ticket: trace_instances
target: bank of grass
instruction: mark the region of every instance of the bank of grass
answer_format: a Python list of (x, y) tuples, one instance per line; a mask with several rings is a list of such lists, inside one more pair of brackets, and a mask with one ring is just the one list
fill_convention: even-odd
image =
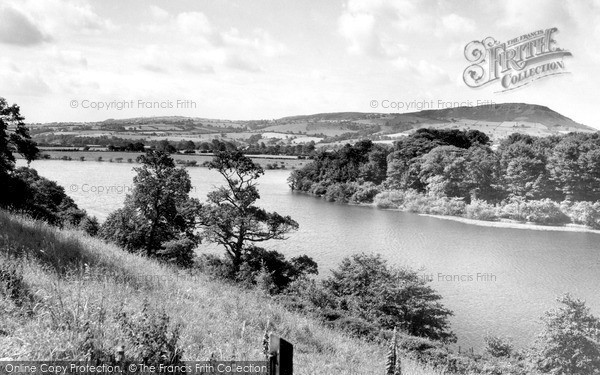
[[(91, 340), (95, 347), (111, 353), (117, 345), (126, 345), (126, 355), (135, 356), (127, 342), (117, 316), (121, 313), (138, 314), (146, 302), (154, 312), (164, 310), (171, 318), (171, 325), (183, 323), (179, 344), (183, 352), (183, 360), (206, 360), (212, 357), (225, 360), (259, 360), (263, 358), (262, 343), (265, 326), (270, 322), (269, 330), (291, 341), (295, 346), (294, 358), (296, 374), (383, 374), (386, 355), (386, 347), (349, 337), (305, 316), (290, 312), (263, 294), (212, 280), (201, 274), (193, 274), (132, 254), (76, 231), (62, 231), (44, 224), (0, 211), (0, 264), (10, 264), (23, 278), (16, 297), (0, 292), (0, 358), (16, 360), (85, 359)], [(445, 373), (403, 357), (403, 375), (440, 375)]]

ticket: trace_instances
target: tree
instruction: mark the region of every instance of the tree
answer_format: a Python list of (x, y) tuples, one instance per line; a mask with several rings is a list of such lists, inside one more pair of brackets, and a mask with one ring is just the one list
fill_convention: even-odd
[(557, 309), (546, 312), (544, 319), (545, 328), (539, 338), (535, 364), (538, 370), (546, 374), (600, 374), (600, 319), (590, 314), (590, 310), (586, 307), (584, 302), (567, 294), (557, 299), (562, 305)]
[(208, 194), (208, 201), (202, 210), (200, 225), (203, 229), (203, 237), (210, 241), (225, 246), (226, 254), (233, 264), (234, 271), (238, 271), (241, 264), (244, 251), (252, 244), (274, 239), (285, 239), (285, 235), (291, 231), (298, 229), (298, 224), (290, 216), (283, 216), (275, 212), (268, 212), (254, 205), (260, 196), (256, 186), (256, 180), (265, 173), (262, 168), (239, 151), (218, 151), (208, 167), (217, 171), (225, 178), (226, 186), (213, 191)]
[(28, 128), (24, 124), (24, 117), (21, 116), (19, 106), (15, 104), (9, 106), (6, 100), (0, 97), (0, 178), (6, 178), (6, 175), (13, 171), (15, 166), (15, 159), (13, 153), (16, 152), (25, 157), (28, 163), (36, 159), (40, 154), (35, 142), (31, 139)]
[(20, 108), (15, 104), (9, 106), (4, 98), (0, 98), (0, 207), (18, 211), (54, 225), (62, 226), (67, 225), (77, 226), (82, 219), (86, 216), (85, 211), (79, 209), (71, 198), (66, 195), (63, 188), (54, 182), (38, 175), (36, 171), (28, 167), (15, 169), (15, 152), (20, 154), (27, 160), (28, 164), (39, 156), (39, 151), (35, 142), (31, 139), (29, 131), (23, 122), (24, 118), (20, 113)]
[[(132, 193), (127, 196), (123, 208), (111, 213), (103, 225), (100, 232), (101, 237), (111, 240), (130, 251), (141, 251), (150, 256), (156, 256), (166, 258), (178, 263), (190, 263), (194, 247), (199, 243), (200, 239), (196, 231), (197, 219), (202, 205), (197, 199), (189, 197), (191, 182), (187, 171), (183, 168), (176, 168), (173, 159), (165, 152), (148, 150), (145, 155), (141, 155), (137, 160), (143, 166), (133, 169), (138, 173), (134, 178), (134, 187)], [(173, 258), (173, 252), (179, 254)]]
[(454, 333), (448, 331), (449, 327), (448, 318), (452, 313), (439, 302), (442, 297), (438, 295), (416, 271), (405, 268), (396, 268), (388, 266), (385, 260), (379, 255), (370, 255), (362, 253), (344, 259), (336, 270), (332, 270), (332, 275), (323, 282), (325, 290), (332, 296), (336, 305), (343, 310), (347, 310), (351, 314), (367, 321), (374, 322), (387, 329), (392, 329), (397, 326), (415, 336), (427, 337), (435, 340), (456, 341)]

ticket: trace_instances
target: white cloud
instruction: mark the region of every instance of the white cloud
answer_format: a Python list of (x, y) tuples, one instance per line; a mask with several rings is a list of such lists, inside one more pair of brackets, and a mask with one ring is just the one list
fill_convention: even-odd
[(43, 31), (53, 37), (67, 38), (72, 35), (93, 34), (115, 29), (115, 27), (110, 21), (99, 16), (88, 2), (84, 1), (64, 0), (51, 0), (37, 1), (33, 0), (17, 1), (10, 2), (14, 8), (22, 12), (32, 19)]
[(454, 13), (441, 17), (441, 21), (444, 31), (447, 31), (455, 33), (466, 32), (471, 32), (475, 30), (475, 23), (472, 19), (461, 16)]
[(168, 19), (169, 15), (169, 13), (165, 10), (159, 7), (154, 5), (150, 5), (150, 13), (153, 18), (159, 20), (164, 20)]
[[(223, 68), (249, 72), (260, 72), (265, 71), (263, 64), (288, 52), (285, 45), (277, 41), (267, 32), (260, 28), (244, 33), (235, 28), (231, 28), (225, 31), (219, 30), (203, 12), (185, 12), (170, 16), (155, 9), (150, 13), (158, 13), (160, 17), (168, 17), (160, 22), (141, 25), (141, 31), (153, 33), (159, 40), (161, 36), (169, 36), (168, 40), (160, 45), (160, 54), (154, 53), (151, 57), (145, 51), (140, 58), (142, 67), (150, 71), (159, 72), (170, 71), (174, 69), (181, 69), (194, 73), (206, 74), (215, 72), (215, 68)], [(155, 61), (163, 61), (163, 63), (148, 63), (149, 58)], [(170, 62), (164, 63), (167, 55)], [(202, 51), (201, 55), (192, 51)]]
[(50, 38), (41, 31), (36, 24), (21, 12), (9, 6), (0, 6), (0, 42), (8, 44), (27, 46), (39, 44), (49, 40)]

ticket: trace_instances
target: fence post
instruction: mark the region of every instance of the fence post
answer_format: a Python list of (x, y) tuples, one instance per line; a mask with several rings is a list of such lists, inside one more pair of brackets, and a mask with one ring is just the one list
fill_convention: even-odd
[(287, 341), (275, 335), (270, 334), (269, 346), (270, 362), (270, 375), (293, 375), (293, 345)]
[(120, 345), (115, 348), (115, 362), (118, 363), (122, 363), (124, 360), (124, 353), (125, 351), (124, 346)]

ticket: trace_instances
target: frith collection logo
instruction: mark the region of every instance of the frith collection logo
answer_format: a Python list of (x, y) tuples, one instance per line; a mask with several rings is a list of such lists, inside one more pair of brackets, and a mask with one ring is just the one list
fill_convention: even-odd
[(463, 73), (463, 79), (467, 86), (474, 88), (478, 88), (498, 81), (502, 88), (499, 92), (511, 90), (521, 87), (541, 78), (561, 74), (568, 73), (565, 68), (564, 58), (573, 55), (569, 52), (557, 47), (553, 35), (558, 31), (557, 27), (544, 30), (538, 30), (502, 43), (489, 36), (481, 41), (473, 41), (466, 46), (464, 53), (467, 60), (472, 63)]

